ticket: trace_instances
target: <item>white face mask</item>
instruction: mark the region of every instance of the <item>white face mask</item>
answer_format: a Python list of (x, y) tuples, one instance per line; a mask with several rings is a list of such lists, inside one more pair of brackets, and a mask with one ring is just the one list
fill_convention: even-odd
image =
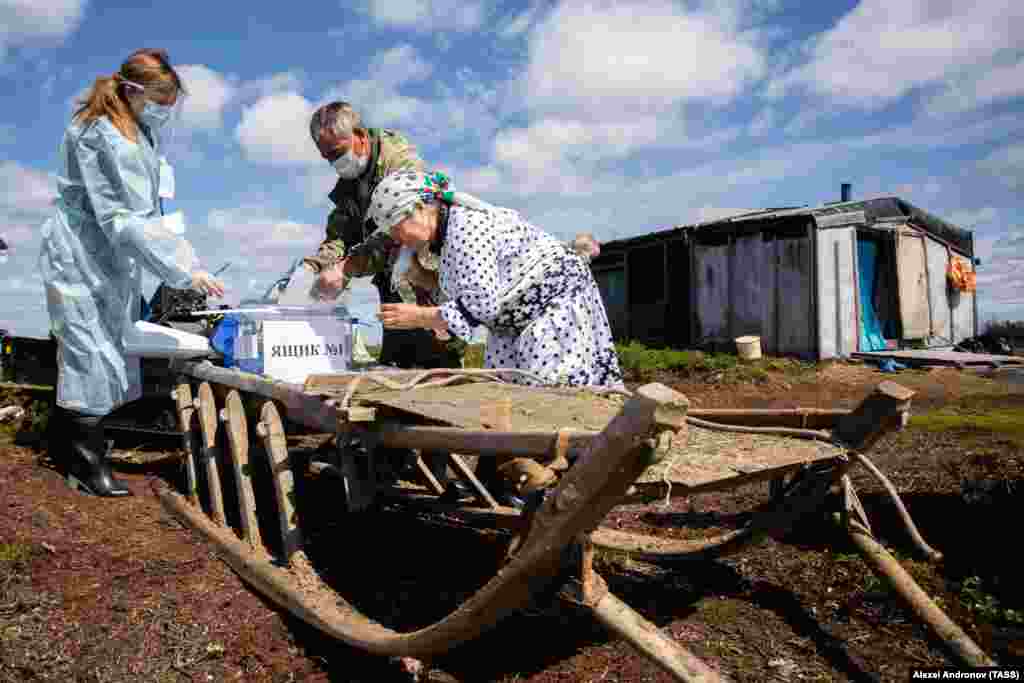
[(366, 170), (369, 160), (369, 156), (361, 157), (356, 156), (351, 148), (346, 154), (335, 160), (332, 164), (339, 176), (344, 179), (350, 180), (358, 177)]

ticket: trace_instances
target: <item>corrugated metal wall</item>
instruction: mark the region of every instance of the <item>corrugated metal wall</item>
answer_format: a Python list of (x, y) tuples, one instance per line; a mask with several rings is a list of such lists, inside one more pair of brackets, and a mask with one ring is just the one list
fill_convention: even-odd
[(817, 276), (818, 310), (817, 330), (819, 343), (819, 358), (846, 357), (857, 350), (859, 327), (857, 300), (858, 294), (856, 254), (856, 230), (852, 227), (817, 230)]

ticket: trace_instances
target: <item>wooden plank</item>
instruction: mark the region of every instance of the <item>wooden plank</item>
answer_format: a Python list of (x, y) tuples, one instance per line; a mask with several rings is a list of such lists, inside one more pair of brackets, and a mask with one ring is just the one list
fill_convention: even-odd
[(287, 442), (280, 416), (272, 401), (265, 401), (260, 411), (260, 421), (257, 425), (257, 433), (263, 441), (265, 453), (269, 463), (277, 506), (284, 560), (290, 563), (292, 556), (302, 547), (302, 534), (297, 522), (297, 515), (293, 498), (295, 489), (294, 479), (287, 450)]
[(448, 458), (451, 465), (458, 476), (466, 481), (472, 488), (478, 499), (493, 509), (499, 507), (497, 502), (460, 456), (454, 453), (448, 453)]
[(443, 495), (445, 488), (435, 476), (433, 472), (423, 459), (422, 455), (417, 455), (415, 461), (415, 467), (419, 473), (427, 483), (428, 487), (437, 495)]
[(230, 390), (225, 397), (225, 407), (221, 412), (221, 421), (225, 423), (239, 506), (239, 515), (243, 539), (253, 548), (261, 547), (262, 541), (256, 515), (256, 503), (252, 485), (249, 458), (249, 438), (245, 410), (239, 393), (235, 390)]
[(185, 453), (184, 464), (186, 480), (186, 498), (191, 504), (198, 505), (194, 445), (194, 421), (195, 409), (190, 385), (186, 380), (178, 384), (173, 393), (180, 430), (183, 434), (183, 449)]
[(414, 391), (387, 391), (357, 397), (356, 401), (374, 406), (391, 408), (436, 422), (474, 430), (484, 430), (482, 405), (507, 400), (511, 405), (511, 423), (513, 431), (548, 430), (555, 431), (564, 427), (590, 431), (600, 431), (622, 407), (625, 399), (621, 396), (603, 396), (592, 391), (550, 387), (529, 387), (509, 383), (480, 382), (469, 384), (418, 389)]
[(219, 450), (217, 444), (218, 413), (212, 388), (208, 382), (202, 382), (199, 387), (197, 399), (197, 406), (202, 437), (202, 452), (212, 516), (215, 522), (222, 525), (226, 524), (222, 486), (218, 468)]
[(795, 353), (808, 354), (816, 348), (814, 338), (817, 334), (817, 323), (814, 318), (811, 296), (813, 290), (812, 269), (812, 246), (809, 237), (799, 238), (780, 238), (775, 241), (776, 248), (779, 252), (779, 269), (777, 273), (777, 280), (782, 304), (777, 311), (779, 320), (777, 349), (779, 353)]
[(909, 410), (911, 400), (915, 392), (894, 382), (884, 381), (848, 416), (839, 422), (834, 432), (835, 438), (853, 450), (863, 451), (870, 447), (884, 432), (901, 427), (903, 415)]
[(922, 339), (927, 337), (931, 330), (931, 323), (928, 299), (928, 287), (926, 265), (927, 261), (923, 236), (915, 232), (903, 230), (898, 233), (897, 252), (897, 269), (901, 319), (904, 339)]

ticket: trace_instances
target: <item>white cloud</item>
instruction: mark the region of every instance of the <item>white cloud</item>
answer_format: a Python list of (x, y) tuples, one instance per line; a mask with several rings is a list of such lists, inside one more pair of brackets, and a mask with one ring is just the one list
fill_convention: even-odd
[(223, 122), (223, 112), (236, 93), (236, 87), (230, 83), (228, 79), (216, 71), (202, 64), (189, 64), (177, 68), (186, 88), (188, 95), (183, 102), (182, 114), (185, 125), (189, 127), (211, 130), (219, 129)]
[(535, 107), (588, 107), (598, 115), (606, 111), (620, 111), (623, 107), (658, 111), (687, 100), (727, 101), (737, 96), (747, 84), (763, 75), (766, 61), (752, 34), (735, 33), (712, 13), (686, 12), (664, 0), (636, 0), (627, 3), (593, 2), (568, 2), (555, 9), (531, 34), (529, 42), (530, 56), (521, 86), (528, 103)]
[(451, 31), (466, 32), (478, 29), (487, 17), (488, 9), (484, 2), (476, 0), (368, 0), (364, 8), (372, 20), (379, 25), (426, 33), (440, 31)]
[(263, 78), (243, 82), (238, 85), (238, 99), (243, 100), (253, 99), (268, 95), (287, 92), (300, 92), (305, 78), (300, 70), (289, 70), (283, 72), (279, 72)]
[(1019, 48), (1019, 37), (1024, 26), (1024, 13), (1018, 0), (990, 0), (980, 3), (938, 2), (934, 0), (862, 0), (855, 8), (841, 18), (833, 28), (816, 37), (806, 46), (809, 61), (774, 84), (771, 92), (779, 96), (789, 87), (798, 86), (847, 104), (868, 107), (878, 106), (901, 96), (916, 88), (956, 76), (963, 70), (991, 60), (1002, 50)]
[(327, 195), (334, 187), (338, 181), (338, 176), (333, 168), (324, 163), (294, 177), (293, 185), (302, 198), (304, 205), (312, 208), (333, 207)]
[(53, 212), (52, 204), (56, 194), (56, 186), (53, 178), (48, 174), (12, 161), (2, 161), (0, 165), (0, 234), (9, 246), (9, 261), (0, 267), (0, 326), (20, 335), (46, 336), (48, 320), (40, 275), (37, 266), (42, 225)]
[(56, 194), (55, 182), (49, 174), (25, 167), (13, 161), (2, 161), (0, 165), (0, 210), (7, 221), (16, 220), (20, 217), (34, 220), (45, 216), (49, 211)]
[(520, 36), (526, 32), (537, 20), (540, 13), (541, 5), (537, 2), (532, 2), (529, 7), (505, 21), (499, 30), (499, 35), (503, 38), (515, 38)]
[(972, 72), (950, 81), (940, 93), (930, 98), (925, 105), (928, 112), (938, 115), (952, 113), (960, 113), (981, 108), (987, 105), (1024, 95), (1024, 59), (1012, 64), (999, 65), (989, 69), (979, 70), (981, 73)]
[(973, 230), (995, 222), (999, 217), (999, 212), (995, 208), (989, 207), (973, 210), (960, 210), (952, 212), (948, 215), (948, 220), (953, 224), (968, 230)]
[(0, 61), (4, 58), (10, 48), (42, 42), (59, 41), (75, 30), (81, 21), (87, 0), (3, 0), (0, 4)]
[(243, 107), (241, 119), (235, 131), (235, 136), (240, 144), (247, 159), (254, 162), (277, 166), (298, 166), (311, 165), (323, 162), (309, 135), (309, 121), (314, 110), (313, 104), (297, 93), (285, 92), (262, 97), (250, 106)]
[(1012, 317), (1021, 318), (1020, 306), (1024, 306), (1024, 230), (1018, 229), (990, 235), (979, 236), (976, 240), (976, 255), (982, 260), (978, 270), (978, 281), (979, 301), (983, 303), (984, 310), (990, 313), (997, 311), (1012, 313)]
[(374, 56), (367, 68), (367, 77), (335, 86), (326, 91), (320, 101), (341, 100), (353, 103), (367, 126), (396, 128), (405, 133), (418, 148), (451, 140), (460, 140), (463, 144), (472, 139), (487, 140), (497, 125), (498, 93), (495, 86), (483, 83), (470, 69), (459, 70), (451, 78), (431, 80), (432, 96), (409, 95), (403, 89), (414, 84), (421, 85), (434, 75), (433, 68), (412, 45), (404, 44), (381, 52)]
[[(210, 210), (206, 218), (202, 238), (195, 238), (207, 266), (211, 268), (230, 259), (232, 266), (223, 275), (228, 288), (227, 299), (236, 304), (245, 298), (262, 295), (272, 283), (287, 273), (297, 259), (314, 254), (324, 235), (324, 227), (295, 221), (281, 217), (270, 207), (254, 204), (245, 206)], [(350, 292), (343, 301), (357, 317), (370, 322), (375, 321), (378, 298), (370, 280), (365, 278), (354, 281)], [(378, 328), (369, 332), (372, 339), (380, 335)]]
[(978, 164), (981, 169), (990, 173), (1012, 190), (1024, 189), (1024, 144), (1019, 143), (1004, 147), (993, 152)]

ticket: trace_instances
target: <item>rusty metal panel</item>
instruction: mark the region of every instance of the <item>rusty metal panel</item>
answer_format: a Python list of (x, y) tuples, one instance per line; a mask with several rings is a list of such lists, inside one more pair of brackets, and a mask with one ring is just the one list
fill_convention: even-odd
[(817, 265), (818, 309), (817, 331), (820, 358), (847, 357), (857, 350), (859, 327), (857, 306), (856, 251), (856, 233), (854, 228), (839, 228), (818, 231)]
[[(963, 340), (974, 336), (974, 298), (976, 293), (953, 290), (950, 299), (952, 311), (953, 343), (958, 343)], [(974, 271), (974, 266), (968, 261), (968, 268)], [(945, 270), (942, 275), (945, 276)]]
[(733, 315), (730, 333), (731, 337), (754, 335), (761, 337), (763, 348), (768, 351), (774, 350), (775, 290), (776, 281), (775, 272), (774, 242), (765, 242), (761, 234), (737, 238), (733, 245), (730, 295)]
[(777, 333), (778, 353), (809, 355), (815, 352), (815, 332), (817, 328), (813, 316), (812, 246), (809, 237), (779, 239), (775, 241), (778, 295), (779, 306), (777, 312), (778, 328)]
[(921, 234), (907, 230), (902, 230), (898, 233), (897, 252), (897, 267), (899, 288), (900, 312), (904, 339), (924, 339), (930, 334), (931, 324), (928, 296), (927, 265), (924, 239)]
[(953, 343), (952, 315), (949, 291), (947, 284), (946, 271), (949, 256), (947, 246), (931, 238), (926, 238), (928, 281), (931, 316), (931, 329), (930, 333), (934, 343)]
[(728, 339), (729, 331), (729, 249), (728, 245), (714, 246), (694, 244), (694, 279), (696, 290), (697, 342), (712, 339)]

